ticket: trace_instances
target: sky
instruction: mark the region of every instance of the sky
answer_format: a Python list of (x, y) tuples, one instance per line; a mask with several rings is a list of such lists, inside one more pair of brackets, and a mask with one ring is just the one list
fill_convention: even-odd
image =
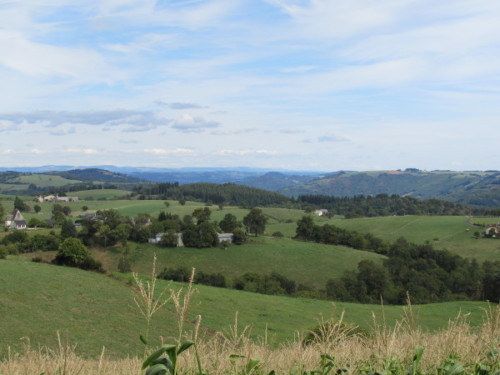
[(63, 0), (0, 0), (0, 167), (55, 165), (100, 165), (166, 167), (246, 167), (316, 171), (402, 169), (407, 168), (465, 170), (499, 169), (500, 157), (500, 0)]

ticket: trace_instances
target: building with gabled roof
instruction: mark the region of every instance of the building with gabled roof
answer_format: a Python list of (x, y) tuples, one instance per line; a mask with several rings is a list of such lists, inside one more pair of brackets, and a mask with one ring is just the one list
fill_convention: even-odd
[(21, 212), (17, 209), (15, 209), (12, 215), (7, 216), (6, 219), (5, 223), (5, 227), (11, 229), (26, 229), (27, 225), (26, 226), (26, 221)]

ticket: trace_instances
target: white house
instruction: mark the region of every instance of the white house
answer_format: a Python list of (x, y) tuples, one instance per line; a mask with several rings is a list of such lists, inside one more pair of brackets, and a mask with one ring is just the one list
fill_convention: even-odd
[[(233, 233), (218, 233), (218, 236), (219, 242), (233, 243)], [(165, 233), (159, 233), (153, 238), (148, 239), (148, 243), (155, 244), (161, 243), (160, 242), (162, 238)], [(184, 247), (183, 239), (182, 237), (182, 233), (177, 233), (177, 247)]]
[[(153, 238), (148, 239), (148, 243), (155, 244), (161, 243), (160, 242), (163, 237), (165, 233), (159, 233)], [(177, 233), (177, 247), (184, 247), (184, 245), (182, 237), (182, 233)]]
[(221, 242), (232, 243), (233, 241), (233, 237), (234, 237), (233, 233), (218, 233), (218, 238), (220, 243)]
[(38, 202), (78, 202), (80, 198), (73, 196), (66, 196), (60, 197), (57, 195), (49, 195), (45, 196), (38, 196), (37, 199)]
[(15, 210), (14, 210), (13, 214), (6, 217), (5, 226), (6, 228), (15, 229), (26, 229), (26, 222), (23, 216), (20, 211), (17, 209)]
[(330, 212), (326, 209), (318, 209), (313, 212), (314, 215), (321, 216), (327, 215)]

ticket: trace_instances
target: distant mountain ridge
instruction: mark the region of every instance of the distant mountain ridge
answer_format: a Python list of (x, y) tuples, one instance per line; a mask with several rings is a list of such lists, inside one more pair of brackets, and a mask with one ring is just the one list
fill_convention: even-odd
[[(322, 195), (340, 197), (365, 196), (383, 194), (407, 196), (418, 198), (435, 198), (478, 207), (500, 208), (500, 171), (421, 171), (416, 169), (358, 172), (349, 171), (325, 172), (313, 172), (258, 169), (241, 167), (236, 168), (150, 168), (105, 166), (92, 168), (70, 168), (66, 166), (43, 166), (27, 168), (0, 168), (5, 171), (17, 170), (20, 172), (0, 172), (0, 181), (18, 189), (23, 182), (28, 184), (32, 181), (21, 181), (18, 176), (25, 173), (43, 169), (42, 175), (56, 175), (68, 180), (76, 180), (84, 182), (101, 181), (108, 183), (131, 184), (150, 182), (177, 182), (182, 185), (197, 183), (212, 183), (216, 184), (231, 183), (277, 192), (292, 197), (303, 195)], [(9, 190), (4, 186), (3, 191)]]
[(67, 171), (54, 171), (43, 173), (45, 174), (58, 175), (62, 177), (66, 178), (70, 180), (77, 180), (87, 182), (91, 182), (96, 181), (114, 183), (137, 183), (142, 182), (145, 180), (131, 176), (126, 174), (114, 172), (108, 170), (97, 168), (87, 168), (85, 169), (75, 169)]
[(494, 171), (483, 172), (477, 171), (456, 172), (450, 171), (420, 171), (411, 169), (411, 171), (384, 171), (362, 172), (345, 172), (334, 175), (316, 179), (305, 184), (286, 187), (278, 191), (289, 196), (294, 196), (315, 194), (342, 197), (349, 197), (360, 195), (395, 194), (403, 196), (407, 195), (417, 198), (435, 198), (474, 206), (495, 207), (500, 207), (500, 171)]

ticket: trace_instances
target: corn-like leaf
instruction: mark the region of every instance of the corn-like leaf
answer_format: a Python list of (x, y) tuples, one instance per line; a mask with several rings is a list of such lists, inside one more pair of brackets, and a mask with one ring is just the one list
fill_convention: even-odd
[(459, 363), (455, 363), (447, 369), (445, 373), (445, 375), (457, 375), (463, 373), (465, 370), (463, 366)]
[(162, 347), (153, 353), (145, 360), (143, 364), (142, 369), (144, 369), (148, 367), (163, 354), (168, 352), (173, 347), (175, 351), (176, 346), (174, 345), (163, 345)]
[(193, 345), (194, 345), (194, 342), (190, 341), (186, 341), (181, 344), (181, 345), (177, 350), (177, 355), (181, 354), (181, 353), (189, 348)]
[(413, 358), (413, 362), (417, 362), (416, 363), (420, 362), (421, 358), (422, 358), (424, 350), (424, 348), (420, 346), (416, 348), (415, 353)]
[(169, 373), (170, 372), (169, 370), (165, 365), (161, 364), (156, 364), (148, 369), (145, 374), (146, 375), (165, 375)]
[(140, 337), (141, 342), (146, 345), (148, 344), (148, 343), (144, 336), (141, 334)]
[(256, 369), (259, 363), (260, 363), (260, 359), (255, 358), (251, 358), (247, 365), (246, 373), (248, 374), (250, 373), (255, 369)]

